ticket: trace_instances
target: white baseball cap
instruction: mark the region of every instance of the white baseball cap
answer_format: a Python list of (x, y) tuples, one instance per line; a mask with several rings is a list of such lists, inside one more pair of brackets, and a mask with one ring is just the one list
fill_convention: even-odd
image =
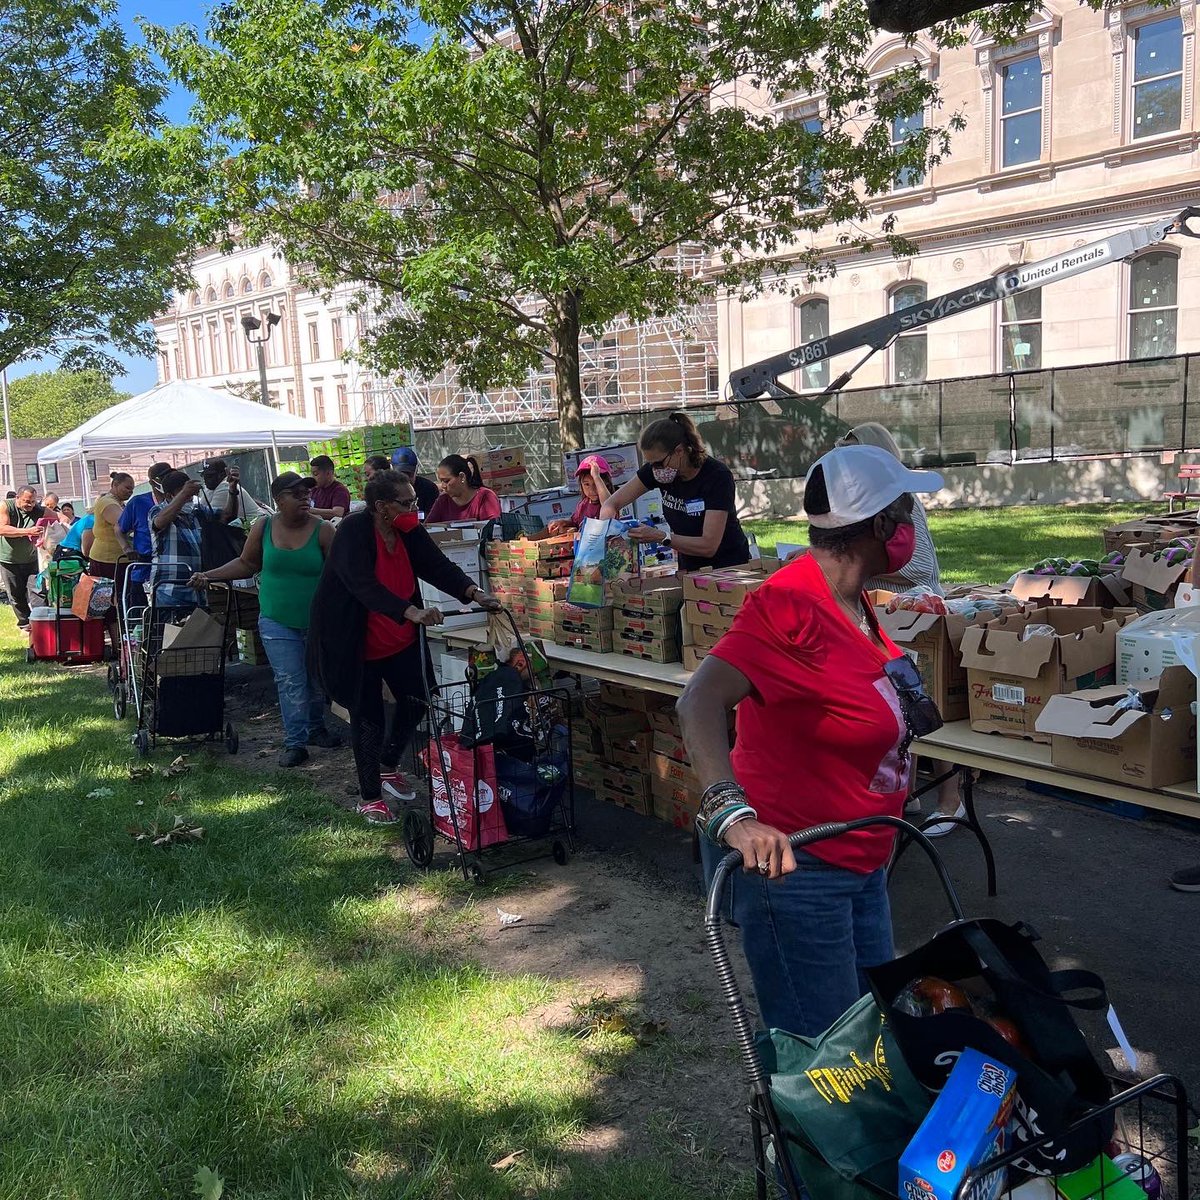
[(903, 494), (936, 492), (942, 488), (944, 481), (938, 472), (908, 469), (888, 451), (872, 445), (846, 445), (834, 449), (822, 456), (810, 470), (822, 469), (830, 509), (828, 513), (808, 514), (809, 523), (818, 528), (829, 529), (843, 528), (875, 516)]

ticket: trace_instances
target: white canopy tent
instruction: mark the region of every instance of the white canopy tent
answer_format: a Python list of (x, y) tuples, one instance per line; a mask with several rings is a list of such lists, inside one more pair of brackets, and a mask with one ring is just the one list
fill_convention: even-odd
[(38, 452), (39, 465), (95, 454), (246, 448), (269, 448), (277, 467), (279, 446), (294, 446), (328, 438), (341, 427), (312, 423), (262, 404), (184, 381), (172, 381), (133, 397), (102, 412)]

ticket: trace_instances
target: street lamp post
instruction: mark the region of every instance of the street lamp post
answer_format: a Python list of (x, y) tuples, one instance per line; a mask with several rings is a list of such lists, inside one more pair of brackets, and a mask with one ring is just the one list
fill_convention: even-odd
[(270, 406), (266, 368), (265, 349), (274, 328), (281, 320), (280, 315), (274, 312), (267, 312), (263, 320), (248, 314), (241, 317), (241, 324), (248, 342), (256, 348), (261, 390), (260, 402), (264, 405)]

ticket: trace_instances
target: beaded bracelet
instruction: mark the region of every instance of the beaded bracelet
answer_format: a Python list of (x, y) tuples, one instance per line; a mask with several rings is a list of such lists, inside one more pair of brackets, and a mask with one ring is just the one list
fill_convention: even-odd
[(723, 781), (707, 788), (703, 794), (699, 806), (699, 813), (706, 822), (717, 812), (731, 801), (745, 802), (745, 794), (741, 786), (732, 781)]
[(746, 819), (757, 819), (757, 811), (744, 803), (721, 812), (718, 819), (709, 824), (710, 837), (719, 844), (723, 844), (728, 830), (739, 821)]

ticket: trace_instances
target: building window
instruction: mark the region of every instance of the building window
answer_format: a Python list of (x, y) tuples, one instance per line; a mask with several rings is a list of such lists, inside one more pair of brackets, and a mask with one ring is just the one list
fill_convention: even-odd
[(999, 310), (1001, 349), (1001, 371), (1006, 372), (1041, 368), (1041, 290), (1036, 289), (1006, 297), (1002, 300)]
[(332, 321), (332, 329), (333, 351), (335, 358), (340, 359), (344, 352), (344, 344), (343, 323), (340, 315), (335, 315)]
[(175, 374), (178, 379), (184, 377), (183, 360), (180, 347), (176, 346), (173, 351), (174, 364)]
[(97, 460), (87, 460), (87, 466), (89, 479), (92, 481), (96, 481), (97, 477)]
[(1131, 359), (1152, 358), (1173, 355), (1176, 351), (1177, 313), (1177, 258), (1167, 251), (1144, 254), (1133, 261), (1130, 268), (1129, 321), (1129, 355)]
[(345, 384), (337, 384), (338, 417), (339, 423), (345, 425), (350, 423), (350, 416), (347, 390)]
[(1001, 167), (1008, 167), (1038, 161), (1041, 155), (1042, 95), (1042, 70), (1040, 57), (1035, 53), (1004, 64), (1000, 69), (1001, 108), (1000, 131)]
[(323, 387), (315, 386), (312, 391), (314, 402), (315, 415), (318, 423), (324, 423), (325, 419), (325, 413), (323, 391)]
[(159, 356), (159, 363), (160, 375), (165, 382), (170, 379), (170, 361), (167, 353), (164, 349)]
[(217, 294), (215, 289), (211, 286), (206, 289), (204, 298), (206, 304), (216, 303), (217, 298)]
[(210, 357), (210, 373), (215, 374), (221, 372), (220, 359), (220, 353), (218, 339), (217, 328), (214, 320), (208, 324), (208, 345)]
[(288, 388), (286, 391), (287, 410), (289, 414), (295, 415), (296, 411), (295, 398), (295, 392), (293, 388)]
[(59, 478), (58, 467), (56, 463), (46, 465), (43, 469), (46, 484), (59, 484)]
[[(899, 384), (923, 382), (927, 375), (927, 329), (923, 327), (898, 337), (892, 348), (892, 382)], [(923, 283), (907, 283), (894, 289), (891, 295), (891, 312), (896, 313), (927, 300), (927, 286)]]
[[(891, 120), (891, 146), (895, 152), (906, 143), (913, 134), (918, 133), (924, 129), (924, 114), (923, 110), (909, 116), (896, 116)], [(924, 180), (924, 172), (915, 166), (899, 170), (893, 178), (893, 188), (897, 190), (918, 187)]]
[(238, 361), (239, 344), (245, 344), (245, 338), (235, 334), (232, 314), (224, 317), (225, 335), (225, 340), (228, 368), (231, 371), (238, 369), (242, 364)]
[(1131, 103), (1131, 138), (1135, 140), (1174, 132), (1181, 127), (1183, 92), (1183, 24), (1178, 14), (1140, 25), (1133, 30), (1133, 73)]
[(38, 466), (35, 462), (34, 464), (27, 464), (26, 469), (26, 478), (27, 484), (37, 485), (40, 481)]
[(314, 362), (319, 361), (321, 356), (320, 351), (320, 344), (318, 324), (316, 320), (308, 323), (308, 336), (309, 342), (310, 360)]
[(236, 294), (235, 288), (233, 282), (226, 282), (223, 290), (224, 298), (229, 299), (234, 298)]
[(366, 424), (373, 424), (376, 418), (375, 405), (372, 388), (369, 383), (364, 383), (362, 391), (363, 397), (363, 418)]
[(244, 277), (241, 286), (241, 290), (243, 294), (249, 294), (253, 292), (253, 283), (249, 277)]
[(272, 287), (272, 278), (269, 273), (265, 272), (260, 274), (259, 281), (259, 286), (260, 290), (265, 290)]
[[(802, 346), (829, 336), (829, 304), (827, 298), (813, 297), (801, 301), (793, 307), (793, 343)], [(827, 359), (803, 368), (800, 373), (800, 387), (804, 390), (825, 388), (829, 382), (829, 363)]]

